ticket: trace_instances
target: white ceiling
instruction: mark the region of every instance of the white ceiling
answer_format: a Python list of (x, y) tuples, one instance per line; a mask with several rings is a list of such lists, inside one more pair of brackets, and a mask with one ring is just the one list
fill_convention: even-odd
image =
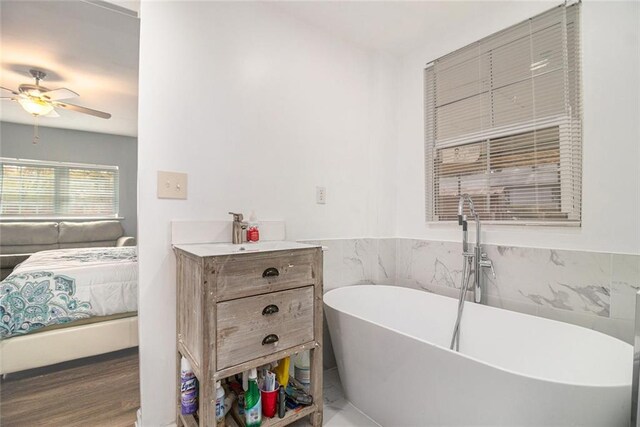
[[(76, 104), (111, 113), (112, 117), (106, 120), (79, 113), (59, 109), (60, 118), (39, 118), (39, 125), (132, 136), (137, 135), (139, 19), (106, 7), (82, 1), (50, 1), (2, 1), (0, 7), (1, 23), (0, 32), (1, 64), (0, 85), (15, 90), (22, 83), (34, 83), (27, 70), (34, 68), (43, 69), (50, 74), (42, 84), (50, 89), (65, 87), (79, 93), (80, 97), (69, 101)], [(34, 119), (15, 102), (3, 100), (0, 104), (0, 120), (17, 123), (34, 124)]]
[[(82, 95), (73, 101), (77, 104), (112, 113), (112, 118), (107, 120), (63, 110), (60, 118), (42, 118), (39, 125), (135, 136), (137, 132), (137, 96), (139, 20), (127, 14), (109, 9), (103, 0), (72, 1), (1, 1), (1, 66), (0, 85), (16, 90), (20, 83), (32, 83), (27, 70), (33, 67), (51, 71), (52, 75), (43, 84), (49, 88), (66, 87)], [(436, 39), (458, 31), (470, 33), (470, 42), (488, 34), (473, 34), (472, 28), (502, 30), (501, 18), (507, 15), (514, 19), (525, 19), (558, 4), (558, 0), (544, 1), (287, 1), (270, 3), (273, 7), (325, 32), (360, 46), (402, 56)], [(33, 119), (17, 103), (4, 101), (0, 105), (0, 120), (33, 125)], [(138, 11), (140, 2), (133, 0), (110, 0), (119, 6)]]
[[(561, 0), (539, 1), (396, 1), (303, 1), (273, 2), (274, 6), (285, 12), (338, 37), (369, 49), (374, 49), (400, 56), (417, 49), (427, 41), (444, 37), (459, 31), (469, 32), (469, 28), (486, 29), (493, 28), (492, 32), (502, 29), (505, 15), (515, 19), (514, 23), (528, 18), (561, 3)], [(484, 34), (468, 41), (471, 42), (488, 34)]]

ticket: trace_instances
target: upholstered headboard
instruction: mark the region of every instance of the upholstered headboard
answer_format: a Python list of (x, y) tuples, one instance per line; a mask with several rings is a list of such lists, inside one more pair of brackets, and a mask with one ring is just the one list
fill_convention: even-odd
[(54, 249), (86, 247), (135, 246), (135, 239), (131, 237), (123, 237), (124, 231), (119, 220), (102, 220), (100, 221), (76, 222), (65, 221), (61, 222), (0, 222), (0, 279), (4, 278), (12, 271), (14, 267), (35, 252)]

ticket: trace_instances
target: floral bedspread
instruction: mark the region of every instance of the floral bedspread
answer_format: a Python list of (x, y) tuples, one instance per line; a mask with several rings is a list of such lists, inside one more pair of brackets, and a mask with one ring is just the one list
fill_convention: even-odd
[(75, 295), (75, 279), (62, 275), (56, 275), (51, 272), (37, 272), (14, 275), (10, 276), (0, 283), (0, 293), (2, 297), (0, 301), (0, 337), (5, 338), (20, 334), (25, 334), (48, 325), (65, 323), (91, 316), (91, 302), (79, 300)]
[(101, 316), (137, 310), (137, 261), (136, 248), (92, 248), (55, 250), (36, 253), (15, 269), (13, 273), (0, 283), (0, 339), (25, 334), (49, 325), (66, 323), (94, 316)]

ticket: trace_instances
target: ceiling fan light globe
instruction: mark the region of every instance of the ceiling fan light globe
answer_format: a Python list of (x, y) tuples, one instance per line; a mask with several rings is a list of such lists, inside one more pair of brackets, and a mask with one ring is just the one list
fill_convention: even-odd
[(26, 112), (36, 116), (40, 116), (48, 114), (54, 109), (53, 105), (45, 101), (39, 99), (27, 98), (19, 98), (18, 102)]

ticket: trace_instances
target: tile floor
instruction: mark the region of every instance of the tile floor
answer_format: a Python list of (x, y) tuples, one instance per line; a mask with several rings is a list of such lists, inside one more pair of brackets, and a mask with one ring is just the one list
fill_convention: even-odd
[[(335, 368), (324, 371), (324, 407), (323, 426), (332, 427), (379, 427), (379, 425), (362, 413), (346, 400), (341, 384), (337, 368)], [(309, 426), (307, 420), (300, 420), (292, 425), (296, 427)]]

